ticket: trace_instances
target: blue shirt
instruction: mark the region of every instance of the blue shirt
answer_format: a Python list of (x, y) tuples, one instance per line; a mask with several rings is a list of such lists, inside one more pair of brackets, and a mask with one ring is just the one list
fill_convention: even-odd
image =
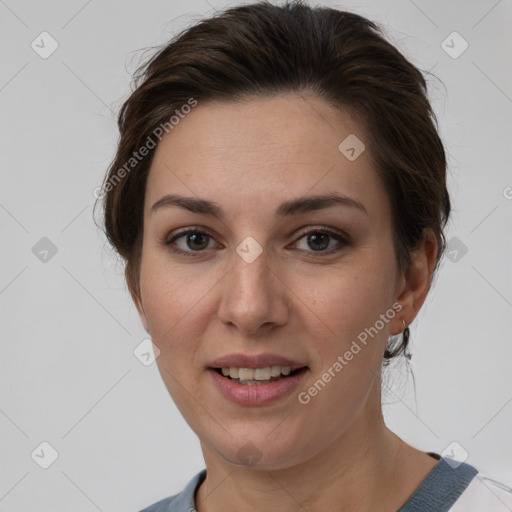
[[(506, 504), (512, 504), (512, 490), (498, 483), (481, 476), (477, 469), (467, 463), (459, 462), (441, 457), (435, 454), (439, 461), (431, 470), (414, 492), (397, 512), (507, 512), (512, 509)], [(159, 501), (139, 512), (196, 512), (195, 505), (195, 493), (206, 477), (206, 468), (191, 479), (182, 492)]]

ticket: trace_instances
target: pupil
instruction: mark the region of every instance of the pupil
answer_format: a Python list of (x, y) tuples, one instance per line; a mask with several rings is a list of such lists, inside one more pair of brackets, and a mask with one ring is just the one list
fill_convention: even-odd
[[(328, 247), (328, 237), (330, 236), (324, 233), (316, 233), (318, 234), (309, 235), (308, 239), (308, 243), (309, 242), (313, 241), (313, 243), (322, 237), (324, 242), (320, 248), (317, 247), (317, 249), (324, 249)], [(314, 244), (311, 248), (315, 249)]]
[(202, 237), (205, 241), (206, 237), (199, 233), (193, 233), (188, 235), (187, 240), (188, 243), (190, 248), (201, 249), (208, 244), (203, 244), (203, 247), (191, 247), (190, 242), (192, 242), (192, 245), (196, 244), (197, 239), (201, 239)]

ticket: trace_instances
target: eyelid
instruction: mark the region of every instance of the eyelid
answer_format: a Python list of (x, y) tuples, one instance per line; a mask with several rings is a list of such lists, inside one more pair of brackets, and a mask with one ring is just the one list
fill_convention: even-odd
[(339, 229), (326, 226), (316, 225), (318, 226), (312, 225), (314, 226), (306, 226), (305, 228), (301, 228), (294, 236), (301, 238), (305, 235), (309, 234), (311, 232), (320, 232), (328, 234), (332, 236), (336, 236), (342, 239), (346, 243), (352, 243), (351, 237), (344, 231)]

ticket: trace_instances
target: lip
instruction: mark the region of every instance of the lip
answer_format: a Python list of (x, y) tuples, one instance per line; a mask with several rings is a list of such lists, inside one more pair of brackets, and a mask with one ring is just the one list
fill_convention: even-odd
[(218, 358), (211, 362), (208, 366), (210, 368), (235, 367), (244, 368), (263, 368), (273, 366), (289, 367), (293, 370), (307, 366), (307, 365), (296, 360), (275, 354), (267, 353), (255, 355), (251, 355), (240, 353), (234, 353)]
[(240, 384), (225, 377), (220, 375), (215, 369), (209, 367), (208, 372), (211, 376), (217, 388), (225, 398), (239, 405), (246, 406), (253, 406), (264, 405), (276, 401), (289, 395), (299, 384), (310, 369), (306, 368), (294, 375), (266, 384), (254, 385), (248, 385)]

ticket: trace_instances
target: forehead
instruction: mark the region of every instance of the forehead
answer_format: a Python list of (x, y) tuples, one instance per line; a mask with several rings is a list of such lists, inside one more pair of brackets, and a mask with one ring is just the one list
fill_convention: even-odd
[[(283, 94), (270, 97), (248, 99), (240, 102), (201, 101), (168, 132), (158, 144), (146, 185), (146, 212), (163, 194), (176, 193), (206, 197), (221, 202), (230, 202), (257, 208), (264, 204), (276, 203), (299, 195), (337, 192), (361, 200), (370, 209), (387, 208), (384, 190), (374, 170), (370, 153), (366, 148), (354, 159), (349, 159), (338, 146), (346, 140), (360, 153), (365, 136), (361, 125), (347, 112), (335, 108), (316, 96), (297, 94)], [(342, 144), (341, 149), (346, 150), (346, 144)]]

